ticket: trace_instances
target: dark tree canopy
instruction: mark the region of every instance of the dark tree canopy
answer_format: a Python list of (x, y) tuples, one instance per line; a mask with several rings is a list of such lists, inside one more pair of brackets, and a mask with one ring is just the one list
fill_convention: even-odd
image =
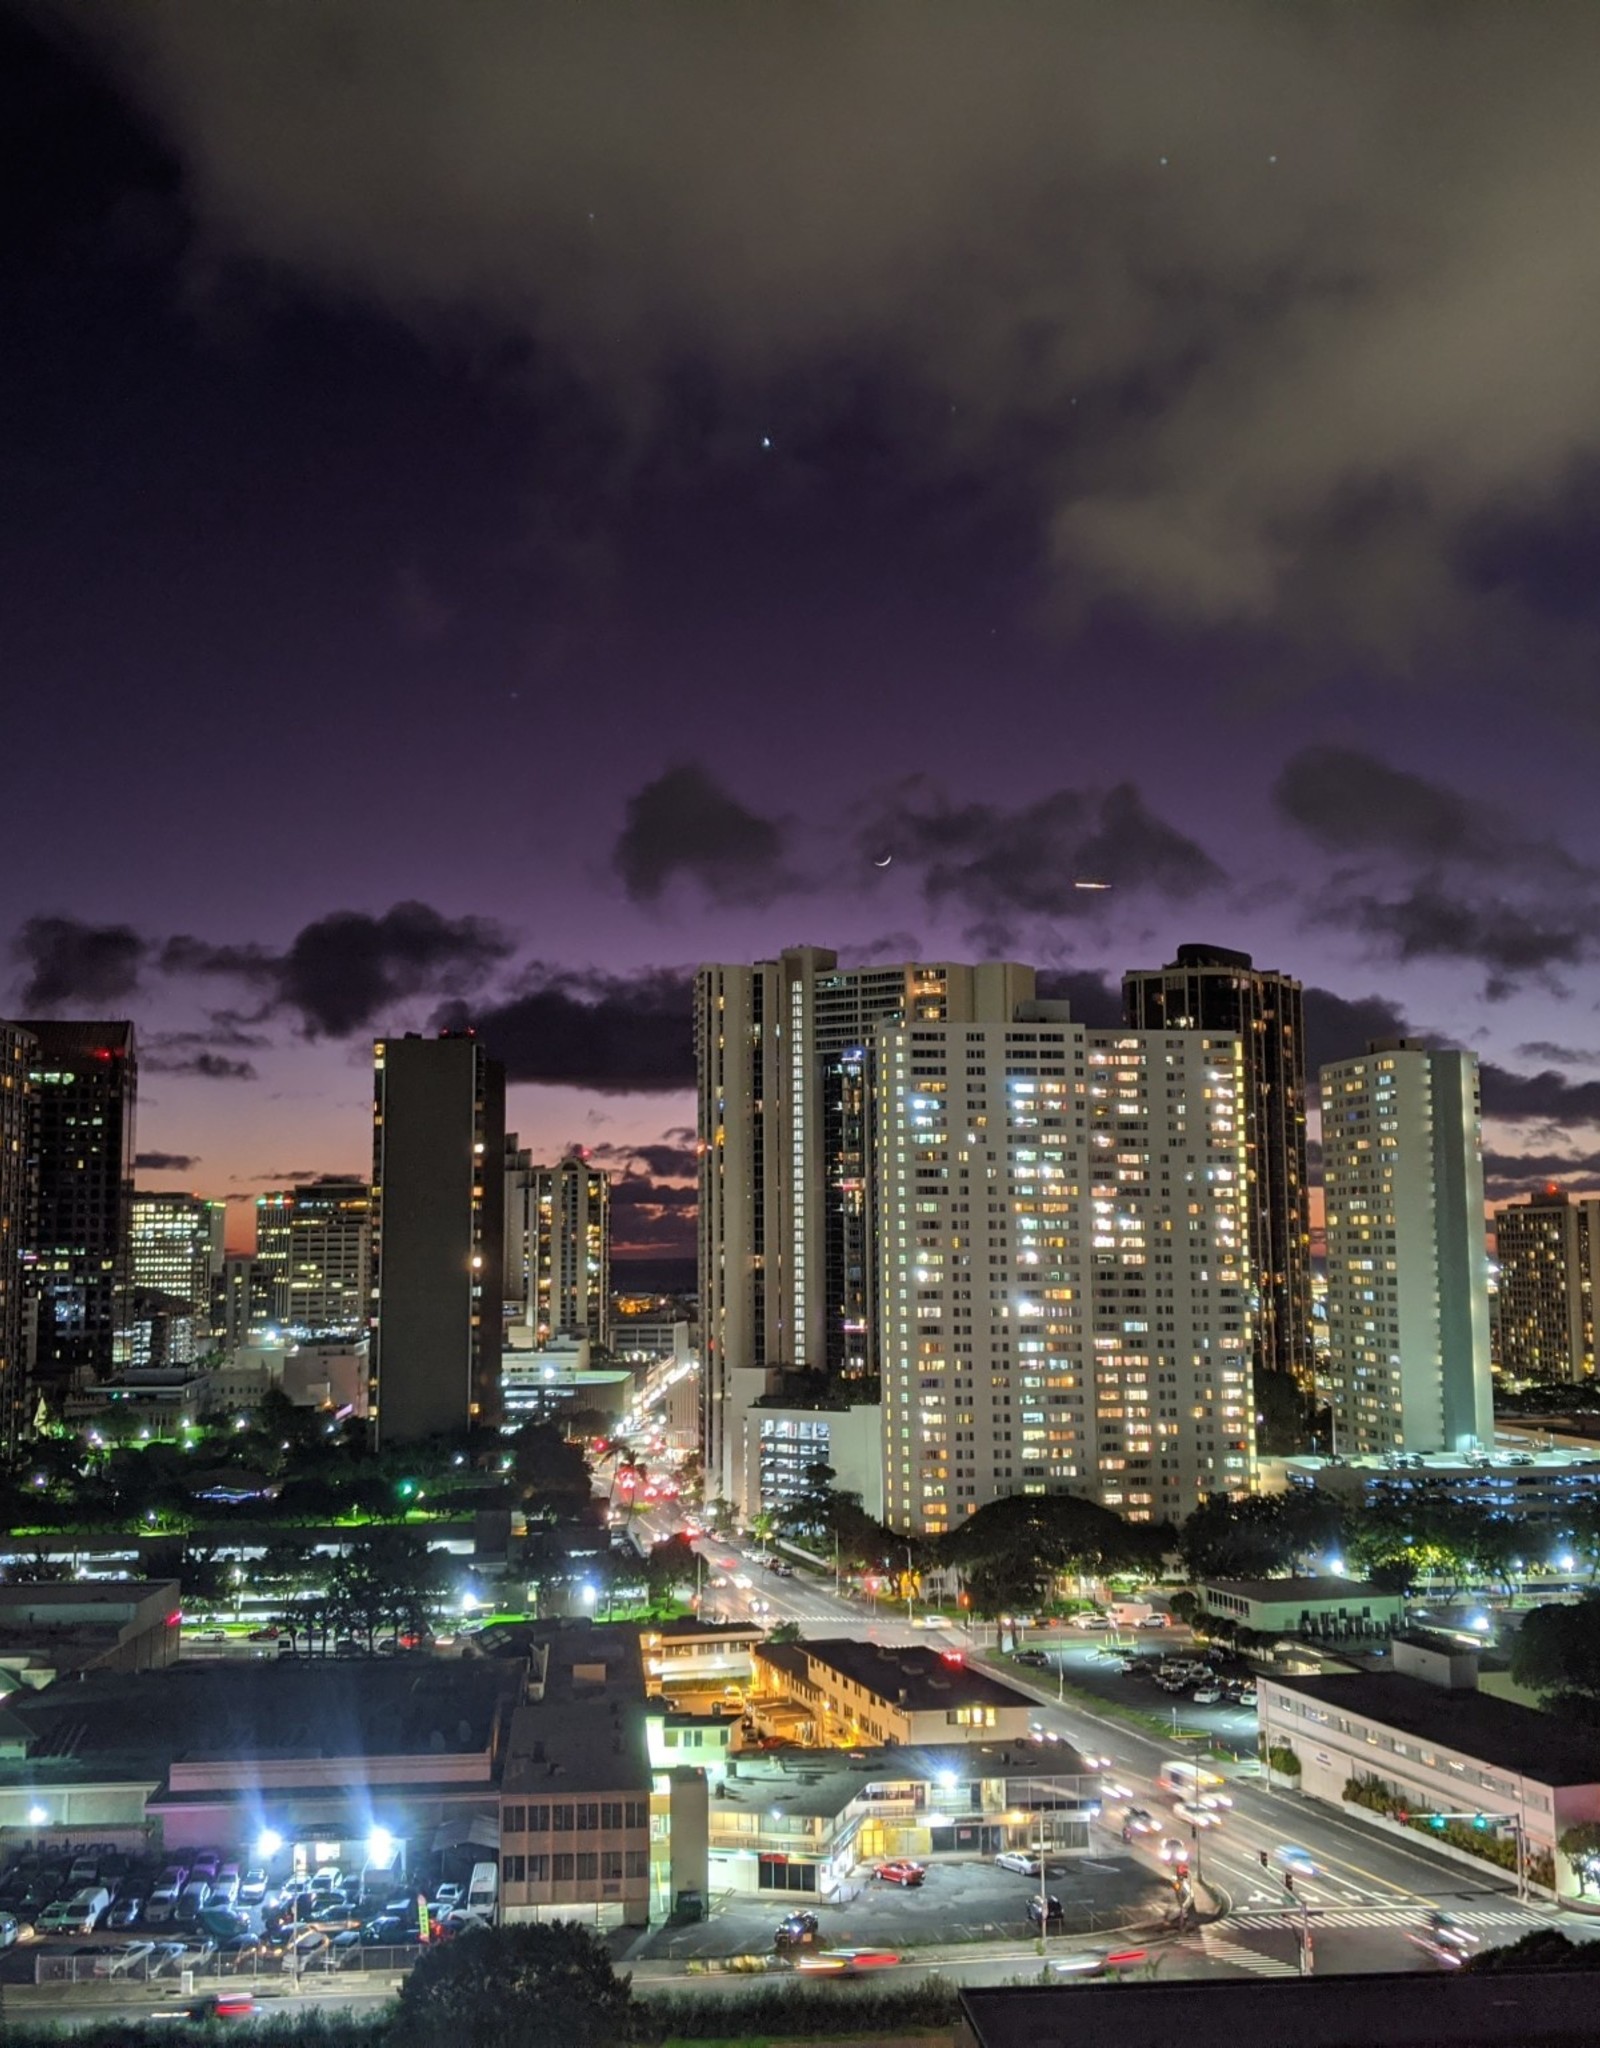
[(574, 1921), (469, 1929), (450, 1942), (425, 1950), (399, 1992), (397, 2033), (413, 2048), (621, 2048), (635, 2038), (635, 2019), (629, 1978), (617, 1976), (602, 1940)]

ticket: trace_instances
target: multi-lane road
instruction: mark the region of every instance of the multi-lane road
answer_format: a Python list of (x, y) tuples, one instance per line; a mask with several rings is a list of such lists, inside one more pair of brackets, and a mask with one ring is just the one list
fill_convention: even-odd
[[(1169, 1946), (1162, 1973), (1295, 1974), (1300, 1968), (1302, 1932), (1308, 1930), (1316, 1972), (1440, 1968), (1422, 1942), (1432, 1912), (1445, 1911), (1490, 1945), (1510, 1940), (1553, 1918), (1550, 1908), (1518, 1902), (1511, 1882), (1371, 1829), (1320, 1803), (1267, 1787), (1253, 1762), (1214, 1762), (1234, 1803), (1221, 1822), (1192, 1838), (1192, 1864), (1219, 1917)], [(933, 1637), (910, 1624), (903, 1607), (881, 1600), (875, 1609), (811, 1576), (779, 1577), (759, 1566), (745, 1548), (711, 1536), (697, 1543), (710, 1574), (727, 1582), (706, 1591), (706, 1603), (733, 1617), (755, 1612), (764, 1624), (795, 1620), (812, 1635), (842, 1634), (895, 1643), (954, 1638), (977, 1665), (986, 1658), (963, 1631)], [(996, 1673), (1034, 1698), (1040, 1728), (1082, 1752), (1112, 1758), (1108, 1777), (1127, 1786), (1159, 1820), (1171, 1812), (1172, 1798), (1158, 1785), (1161, 1763), (1190, 1750), (1197, 1731), (1253, 1760), (1254, 1717), (1238, 1710), (1178, 1709), (1182, 1748), (1076, 1703), (1058, 1702), (1054, 1675), (1040, 1670), (1035, 1683), (1008, 1664)], [(1283, 1883), (1278, 1849), (1291, 1845), (1307, 1853), (1315, 1875), (1295, 1875), (1292, 1893)], [(1120, 1849), (1120, 1814), (1127, 1801), (1106, 1800), (1104, 1823)], [(985, 1959), (990, 1977), (1014, 1973), (1015, 1958)], [(1092, 1654), (1080, 1641), (1067, 1650), (1071, 1664)], [(1175, 1817), (1170, 1833), (1190, 1833)], [(1133, 1853), (1154, 1855), (1135, 1840)]]

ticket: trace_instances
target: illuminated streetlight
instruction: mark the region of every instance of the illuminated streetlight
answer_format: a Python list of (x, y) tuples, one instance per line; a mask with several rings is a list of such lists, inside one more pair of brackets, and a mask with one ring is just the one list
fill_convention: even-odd
[(367, 1856), (369, 1863), (386, 1867), (393, 1859), (395, 1846), (392, 1834), (385, 1828), (380, 1826), (372, 1828), (367, 1841)]
[(34, 1804), (28, 1810), (27, 1820), (31, 1826), (40, 1827), (47, 1825), (50, 1817), (47, 1809), (41, 1805)]
[(284, 1845), (282, 1836), (275, 1830), (268, 1828), (261, 1831), (256, 1840), (255, 1847), (258, 1858), (263, 1862), (269, 1861), (281, 1851)]

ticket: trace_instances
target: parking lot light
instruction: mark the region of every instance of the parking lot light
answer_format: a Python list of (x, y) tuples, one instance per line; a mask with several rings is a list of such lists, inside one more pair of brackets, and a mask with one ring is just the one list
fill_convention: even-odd
[(259, 1833), (255, 1845), (257, 1856), (263, 1862), (268, 1862), (280, 1852), (284, 1845), (282, 1836), (275, 1830), (267, 1827)]
[(366, 1842), (368, 1863), (386, 1867), (392, 1860), (394, 1852), (394, 1838), (388, 1829), (378, 1826), (372, 1829)]

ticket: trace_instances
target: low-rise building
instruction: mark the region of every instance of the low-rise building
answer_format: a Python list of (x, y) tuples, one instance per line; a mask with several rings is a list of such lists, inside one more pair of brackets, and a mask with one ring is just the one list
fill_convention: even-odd
[(787, 1699), (809, 1710), (812, 1726), (811, 1741), (818, 1745), (958, 1743), (1026, 1739), (1032, 1706), (1026, 1695), (966, 1663), (958, 1652), (938, 1652), (921, 1646), (897, 1647), (838, 1638), (779, 1645), (766, 1641), (753, 1651), (753, 1686), (758, 1693)]
[(1600, 1822), (1600, 1734), (1554, 1716), (1478, 1691), (1472, 1654), (1434, 1641), (1401, 1637), (1393, 1645), (1394, 1670), (1323, 1676), (1263, 1676), (1258, 1682), (1258, 1726), (1263, 1747), (1287, 1746), (1299, 1761), (1301, 1791), (1361, 1819), (1371, 1818), (1365, 1806), (1345, 1800), (1350, 1781), (1377, 1778), (1416, 1816), (1435, 1814), (1483, 1821), (1484, 1830), (1513, 1838), (1520, 1829), (1529, 1870), (1542, 1852), (1554, 1858), (1558, 1896), (1576, 1896), (1577, 1880), (1556, 1847), (1563, 1832), (1574, 1824)]
[(1234, 1620), (1240, 1627), (1258, 1632), (1340, 1639), (1385, 1635), (1404, 1622), (1404, 1601), (1400, 1595), (1363, 1582), (1336, 1577), (1289, 1577), (1257, 1580), (1208, 1580), (1196, 1586), (1204, 1610)]
[(752, 1670), (752, 1653), (766, 1633), (760, 1624), (705, 1621), (689, 1616), (646, 1626), (641, 1639), (648, 1678), (654, 1686), (697, 1688), (749, 1680)]
[(127, 1672), (161, 1669), (178, 1659), (180, 1635), (180, 1589), (177, 1581), (99, 1581), (21, 1582), (0, 1586), (0, 1691), (19, 1684), (38, 1691), (58, 1678), (92, 1671)]
[(1042, 1838), (1050, 1856), (1087, 1853), (1095, 1779), (1082, 1771), (1082, 1760), (1069, 1749), (1052, 1749), (1049, 1770), (1028, 1774), (1015, 1752), (1000, 1744), (970, 1744), (954, 1749), (879, 1749), (851, 1752), (806, 1750), (735, 1756), (712, 1785), (709, 1806), (709, 1863), (712, 1888), (743, 1893), (799, 1893), (828, 1898), (858, 1881), (860, 1870), (884, 1858), (990, 1855), (1005, 1849), (1037, 1848)]
[(527, 1683), (510, 1722), (500, 1799), (500, 1917), (507, 1922), (582, 1917), (593, 1925), (646, 1924), (651, 1906), (651, 1769), (646, 1722), (644, 1673), (637, 1628), (591, 1624), (543, 1624), (533, 1630)]

